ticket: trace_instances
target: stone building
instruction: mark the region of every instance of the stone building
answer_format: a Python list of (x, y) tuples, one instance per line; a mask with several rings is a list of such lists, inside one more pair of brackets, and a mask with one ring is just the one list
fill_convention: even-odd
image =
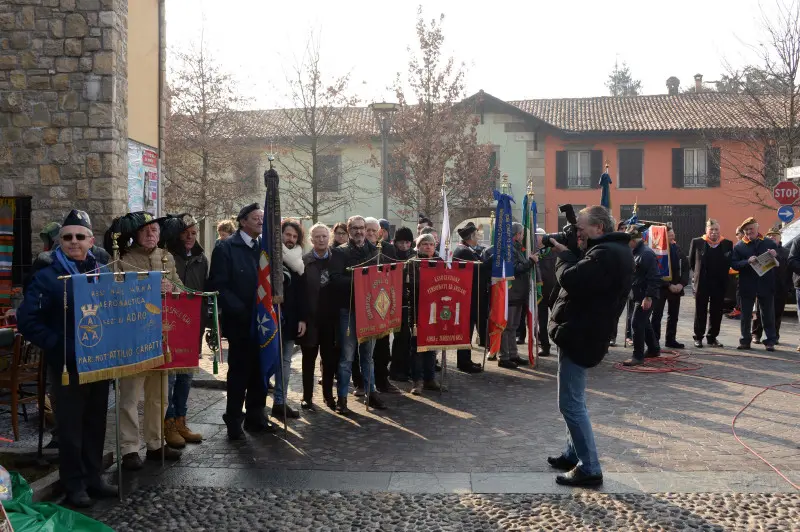
[[(15, 285), (33, 254), (41, 248), (39, 240), (29, 238), (50, 220), (61, 220), (71, 207), (88, 211), (98, 234), (105, 230), (113, 217), (128, 212), (131, 198), (149, 192), (131, 187), (131, 153), (140, 155), (149, 147), (151, 163), (157, 165), (163, 148), (163, 82), (165, 70), (165, 0), (1, 0), (0, 5), (0, 196), (16, 200), (14, 227), (14, 277)], [(155, 187), (146, 207), (156, 212), (158, 192)], [(147, 176), (160, 185), (157, 172)]]

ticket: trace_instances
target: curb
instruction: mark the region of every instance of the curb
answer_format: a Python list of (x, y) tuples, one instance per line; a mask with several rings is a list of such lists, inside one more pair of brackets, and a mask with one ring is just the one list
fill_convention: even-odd
[[(33, 502), (41, 502), (53, 499), (62, 492), (59, 483), (59, 471), (57, 470), (30, 484), (30, 486), (33, 491)], [(109, 451), (103, 454), (103, 465), (104, 469), (108, 469), (113, 463), (113, 453)]]

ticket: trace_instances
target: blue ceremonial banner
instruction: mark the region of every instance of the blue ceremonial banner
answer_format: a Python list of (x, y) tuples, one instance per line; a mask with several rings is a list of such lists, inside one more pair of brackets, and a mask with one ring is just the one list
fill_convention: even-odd
[(514, 270), (512, 258), (512, 214), (511, 205), (514, 201), (510, 195), (494, 190), (494, 198), (497, 202), (493, 245), (495, 249), (491, 270), (492, 280), (505, 279), (513, 279)]
[[(162, 329), (161, 272), (150, 272), (140, 280), (138, 273), (131, 272), (123, 274), (104, 273), (90, 279), (84, 274), (71, 276), (74, 306), (75, 357), (80, 384), (127, 376), (162, 365), (165, 361), (162, 348)], [(64, 374), (63, 380), (67, 381), (68, 375)]]

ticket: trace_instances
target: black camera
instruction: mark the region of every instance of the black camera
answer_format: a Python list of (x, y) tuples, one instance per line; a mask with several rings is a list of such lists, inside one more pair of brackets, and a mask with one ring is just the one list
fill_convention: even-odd
[(553, 247), (552, 240), (557, 242), (573, 250), (578, 248), (577, 229), (577, 218), (572, 204), (559, 205), (559, 212), (563, 214), (569, 223), (563, 227), (561, 232), (542, 235), (542, 243), (543, 247)]

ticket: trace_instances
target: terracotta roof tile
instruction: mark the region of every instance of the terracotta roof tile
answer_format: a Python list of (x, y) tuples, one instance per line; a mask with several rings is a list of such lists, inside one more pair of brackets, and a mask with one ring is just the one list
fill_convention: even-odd
[[(299, 123), (302, 124), (301, 117), (302, 109), (273, 109), (269, 110), (243, 111), (251, 136), (263, 138), (278, 138), (302, 135), (307, 133), (295, 125)], [(336, 108), (335, 118), (332, 115), (324, 134), (331, 136), (348, 136), (379, 135), (375, 118), (371, 109), (367, 107)]]

